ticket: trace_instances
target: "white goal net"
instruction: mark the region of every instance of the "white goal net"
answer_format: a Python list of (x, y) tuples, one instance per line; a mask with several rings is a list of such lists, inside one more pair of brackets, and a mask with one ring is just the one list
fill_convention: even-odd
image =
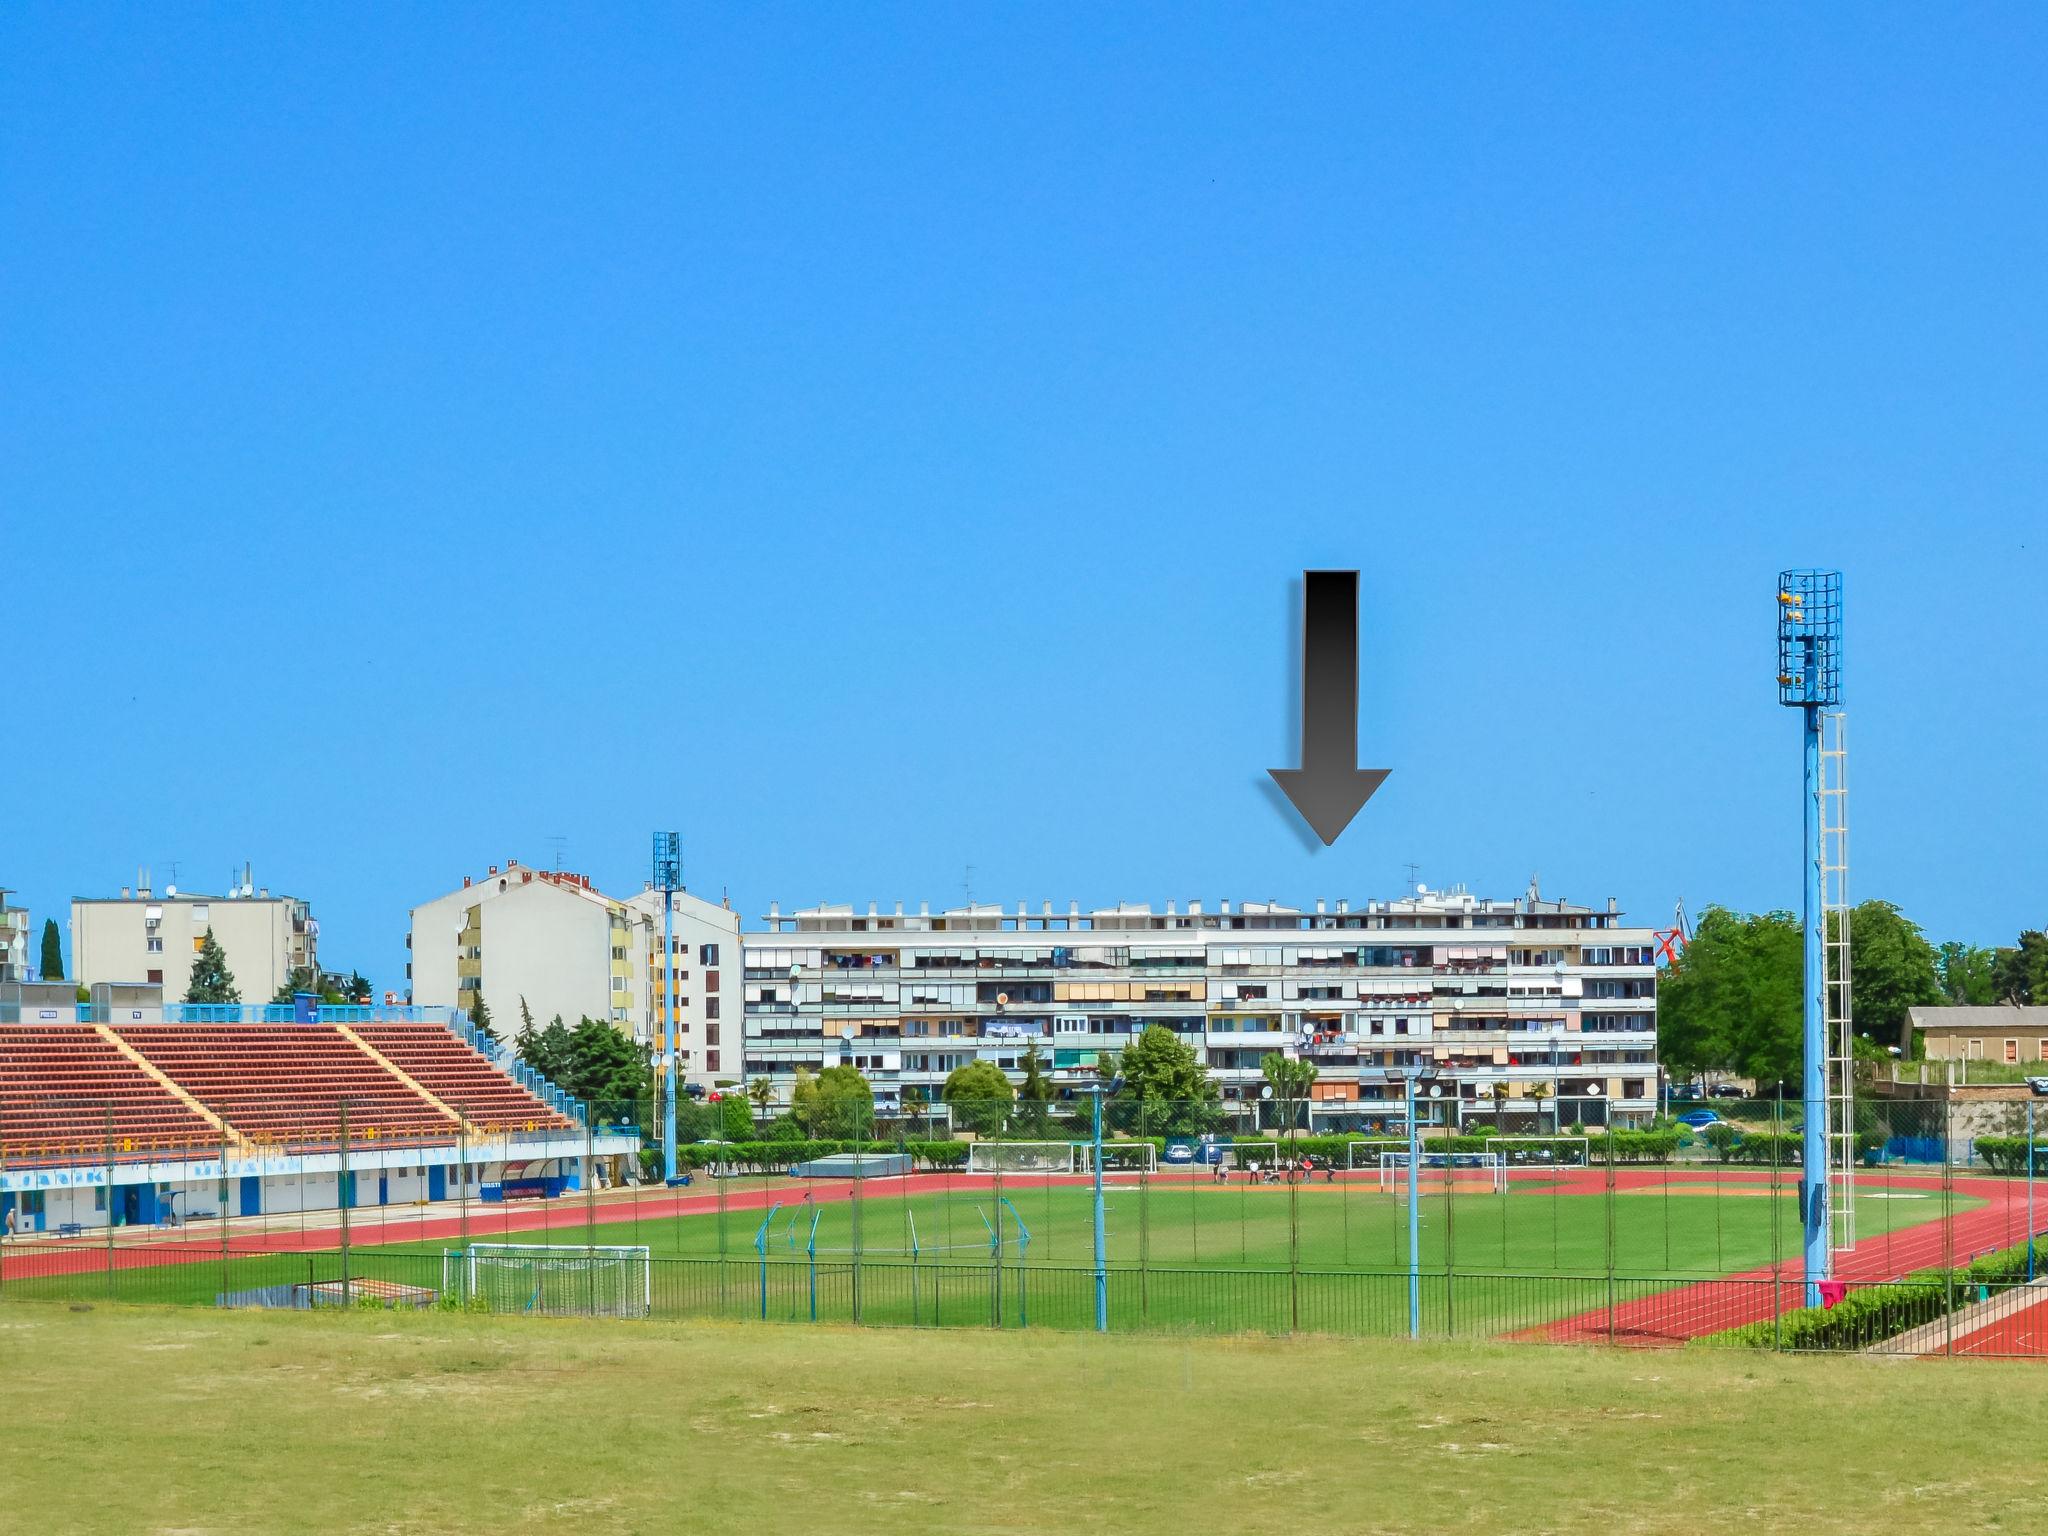
[(1012, 1174), (1070, 1173), (1079, 1171), (1086, 1149), (1070, 1142), (1037, 1142), (1031, 1141), (997, 1142), (977, 1141), (969, 1144), (967, 1166), (968, 1172)]
[[(1157, 1149), (1149, 1142), (1104, 1142), (1101, 1165), (1104, 1173), (1121, 1172), (1150, 1173), (1157, 1171)], [(1075, 1147), (1077, 1170), (1092, 1173), (1095, 1166), (1095, 1150), (1091, 1142)]]
[(474, 1302), (494, 1312), (565, 1316), (647, 1317), (651, 1306), (651, 1254), (647, 1246), (570, 1246), (476, 1243), (466, 1249), (443, 1252), (443, 1295), (459, 1295), (465, 1303)]
[(1493, 1152), (1423, 1152), (1412, 1159), (1413, 1171), (1411, 1176), (1411, 1155), (1403, 1151), (1381, 1153), (1378, 1163), (1378, 1179), (1382, 1190), (1405, 1189), (1412, 1175), (1419, 1189), (1452, 1185), (1481, 1183), (1503, 1193), (1507, 1186), (1505, 1169), (1498, 1154)]

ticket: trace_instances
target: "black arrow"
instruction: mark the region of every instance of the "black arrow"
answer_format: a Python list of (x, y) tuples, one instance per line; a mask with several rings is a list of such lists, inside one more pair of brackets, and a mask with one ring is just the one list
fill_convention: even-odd
[(1301, 768), (1268, 770), (1325, 846), (1333, 843), (1387, 776), (1390, 770), (1357, 768), (1358, 622), (1358, 571), (1305, 571)]

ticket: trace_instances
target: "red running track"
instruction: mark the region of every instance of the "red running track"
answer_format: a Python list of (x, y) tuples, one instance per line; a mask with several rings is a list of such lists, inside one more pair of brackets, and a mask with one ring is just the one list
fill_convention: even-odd
[[(560, 1201), (478, 1204), (467, 1224), (469, 1237), (483, 1242), (518, 1233), (581, 1230), (583, 1203), (571, 1197)], [(103, 1239), (87, 1238), (18, 1245), (0, 1261), (0, 1281), (107, 1270), (110, 1250)], [(365, 1247), (423, 1241), (461, 1239), (466, 1228), (460, 1215), (391, 1218), (384, 1208), (372, 1207), (373, 1216), (352, 1228), (353, 1242)], [(219, 1260), (222, 1246), (217, 1231), (209, 1238), (166, 1238), (153, 1234), (140, 1241), (117, 1241), (112, 1248), (112, 1268), (123, 1269)], [(611, 1224), (715, 1213), (721, 1205), (718, 1194), (661, 1193), (597, 1201), (597, 1222)], [(230, 1231), (228, 1245), (232, 1253), (327, 1251), (341, 1247), (339, 1225), (306, 1229)], [(891, 1193), (936, 1193), (988, 1182), (962, 1175), (918, 1174), (866, 1181), (867, 1189), (886, 1184)], [(728, 1211), (764, 1210), (776, 1202), (791, 1203), (796, 1195), (772, 1186), (733, 1191), (723, 1202)], [(851, 1198), (852, 1184), (835, 1182), (807, 1185), (813, 1201), (830, 1204)], [(793, 1180), (791, 1190), (807, 1187)]]
[[(1797, 1254), (1775, 1276), (1768, 1266), (1666, 1290), (1604, 1308), (1509, 1335), (1516, 1339), (1571, 1343), (1618, 1343), (1653, 1347), (1678, 1345), (1690, 1339), (1772, 1317), (1776, 1310), (1793, 1310), (1805, 1304)], [(2026, 1184), (2002, 1179), (1958, 1178), (1951, 1184), (1955, 1195), (1984, 1200), (1983, 1206), (1954, 1214), (1945, 1224), (1938, 1207), (1926, 1220), (1860, 1241), (1852, 1250), (1835, 1256), (1834, 1278), (1854, 1284), (1880, 1283), (1947, 1263), (1962, 1265), (1978, 1254), (2026, 1241)], [(2032, 1335), (2048, 1345), (2048, 1316), (2038, 1307), (1985, 1330), (1986, 1334), (2031, 1320)], [(1888, 1177), (1883, 1187), (1900, 1191), (1940, 1192), (1940, 1176)], [(1619, 1188), (1656, 1188), (1658, 1173), (1646, 1169), (1632, 1178), (1626, 1172), (1616, 1179)], [(1769, 1182), (1767, 1174), (1745, 1182)], [(1605, 1178), (1599, 1170), (1591, 1170), (1593, 1180)]]

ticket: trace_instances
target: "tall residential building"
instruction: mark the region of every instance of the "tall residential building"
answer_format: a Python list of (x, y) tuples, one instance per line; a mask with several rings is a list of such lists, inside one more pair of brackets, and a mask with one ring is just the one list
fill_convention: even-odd
[(318, 971), (318, 925), (306, 900), (272, 894), (245, 881), (223, 895), (204, 895), (167, 886), (159, 894), (146, 884), (109, 898), (74, 898), (71, 904), (72, 979), (79, 985), (138, 983), (162, 985), (167, 999), (183, 998), (194, 958), (210, 928), (245, 1001), (266, 1002), (288, 983), (295, 969)]
[(1656, 1111), (1655, 931), (1626, 925), (1611, 901), (1602, 910), (1543, 899), (1533, 886), (1520, 900), (1482, 900), (1461, 889), (1308, 911), (1267, 903), (1066, 910), (973, 906), (933, 914), (821, 905), (785, 916), (772, 907), (763, 930), (744, 936), (745, 1075), (770, 1077), (786, 1099), (791, 1074), (846, 1062), (868, 1074), (884, 1101), (913, 1085), (933, 1099), (951, 1070), (981, 1058), (1013, 1073), (1033, 1045), (1050, 1068), (1089, 1067), (1156, 1023), (1197, 1049), (1229, 1098), (1257, 1095), (1263, 1057), (1275, 1052), (1316, 1064), (1311, 1113), (1318, 1126), (1368, 1128), (1400, 1117), (1404, 1075), (1434, 1068), (1444, 1089), (1431, 1118), (1464, 1123), (1506, 1116), (1512, 1125), (1641, 1122)]
[[(558, 1015), (571, 1025), (584, 1016), (608, 1020), (656, 1052), (662, 1051), (661, 993), (667, 979), (662, 957), (661, 894), (648, 890), (626, 900), (607, 896), (585, 875), (536, 869), (512, 860), (476, 880), (465, 876), (461, 888), (412, 909), (408, 946), (409, 997), (415, 1004), (473, 1009), (481, 994), (501, 1035), (519, 1029), (521, 1003), (539, 1025)], [(722, 964), (739, 953), (738, 918), (730, 910), (679, 890), (670, 925), (676, 956), (677, 999), (673, 1011), (684, 1072), (689, 1081), (708, 1082), (727, 1067), (720, 1032)]]
[(29, 948), (29, 929), (30, 915), (27, 908), (13, 905), (6, 900), (10, 893), (6, 888), (0, 888), (0, 982), (18, 982), (27, 981), (32, 964)]

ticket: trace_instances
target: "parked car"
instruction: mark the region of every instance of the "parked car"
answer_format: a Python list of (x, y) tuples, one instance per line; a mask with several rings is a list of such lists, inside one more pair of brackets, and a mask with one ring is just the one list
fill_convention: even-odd
[(2028, 1077), (2027, 1081), (2030, 1091), (2037, 1096), (2048, 1096), (2048, 1077), (2038, 1076)]
[(1669, 1099), (1674, 1102), (1692, 1102), (1701, 1100), (1706, 1096), (1704, 1091), (1699, 1085), (1692, 1083), (1679, 1083), (1672, 1085), (1669, 1091)]
[(1728, 1083), (1714, 1085), (1710, 1091), (1711, 1097), (1722, 1099), (1741, 1099), (1749, 1096), (1742, 1088), (1735, 1084)]
[(1713, 1124), (1720, 1123), (1720, 1118), (1714, 1110), (1705, 1108), (1689, 1111), (1676, 1117), (1678, 1122), (1697, 1130)]
[(1184, 1143), (1177, 1143), (1166, 1147), (1164, 1154), (1164, 1161), (1169, 1164), (1191, 1164), (1194, 1160), (1194, 1148)]

